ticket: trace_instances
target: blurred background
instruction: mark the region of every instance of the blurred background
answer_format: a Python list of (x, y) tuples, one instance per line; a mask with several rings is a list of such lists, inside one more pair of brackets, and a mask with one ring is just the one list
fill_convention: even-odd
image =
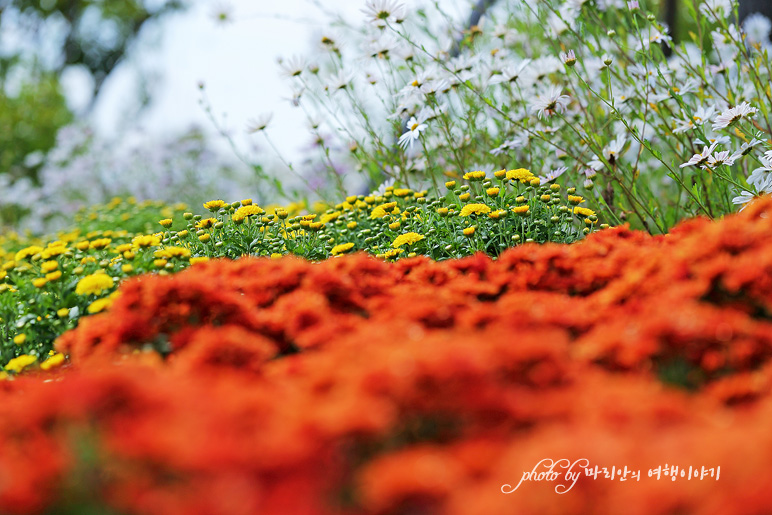
[(284, 156), (300, 153), (313, 137), (304, 128), (305, 115), (292, 107), (277, 59), (306, 53), (319, 43), (324, 29), (339, 19), (360, 22), (363, 0), (339, 0), (323, 3), (311, 0), (288, 0), (278, 3), (249, 0), (0, 0), (0, 227), (41, 231), (65, 226), (79, 206), (107, 201), (117, 195), (198, 204), (211, 198), (241, 199), (255, 194), (255, 167), (275, 168), (271, 173), (284, 174), (275, 152), (246, 130), (270, 118), (271, 139)]

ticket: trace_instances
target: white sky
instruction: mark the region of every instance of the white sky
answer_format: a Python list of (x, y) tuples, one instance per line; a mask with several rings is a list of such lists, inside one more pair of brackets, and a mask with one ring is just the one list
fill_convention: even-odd
[[(246, 149), (250, 139), (263, 143), (262, 137), (245, 135), (247, 122), (266, 112), (274, 113), (269, 129), (270, 136), (286, 157), (290, 158), (294, 150), (309, 139), (304, 116), (285, 99), (290, 96), (289, 84), (280, 74), (276, 58), (308, 53), (319, 37), (326, 19), (309, 0), (283, 0), (276, 2), (261, 0), (197, 0), (187, 11), (165, 19), (158, 41), (144, 41), (142, 49), (134, 54), (133, 61), (142, 60), (141, 66), (159, 70), (162, 74), (160, 82), (152, 90), (152, 105), (140, 122), (146, 133), (170, 136), (197, 124), (213, 134), (214, 128), (199, 103), (201, 94), (197, 86), (200, 80), (205, 83), (208, 98), (219, 121), (227, 113), (226, 125), (241, 149)], [(128, 101), (134, 98), (137, 81), (131, 63), (114, 73), (105, 85), (94, 113), (94, 123), (105, 135), (115, 135)], [(365, 0), (321, 0), (326, 9), (342, 13), (350, 21), (361, 22), (365, 16), (359, 10), (364, 6)], [(233, 23), (218, 24), (212, 14), (224, 6), (232, 15)], [(282, 19), (289, 18), (317, 21), (317, 25)], [(71, 78), (73, 85), (77, 84), (77, 78)]]

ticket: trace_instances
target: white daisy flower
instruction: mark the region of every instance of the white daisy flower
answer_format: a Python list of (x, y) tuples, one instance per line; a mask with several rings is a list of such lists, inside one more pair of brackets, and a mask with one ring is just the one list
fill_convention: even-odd
[(700, 166), (706, 163), (711, 156), (717, 145), (717, 143), (713, 143), (712, 145), (704, 147), (702, 152), (698, 154), (693, 155), (691, 159), (685, 163), (681, 164), (680, 168), (691, 166)]
[(620, 134), (611, 142), (603, 149), (603, 153), (606, 160), (613, 165), (616, 161), (625, 152), (626, 139), (623, 134)]
[(567, 167), (563, 166), (558, 168), (551, 171), (545, 176), (539, 176), (541, 186), (542, 185), (552, 181), (556, 179), (562, 175), (567, 171)]
[(406, 11), (404, 4), (399, 4), (394, 0), (368, 0), (365, 6), (361, 11), (367, 16), (370, 22), (378, 26), (385, 26), (386, 23), (401, 23), (405, 18)]
[(523, 71), (531, 62), (531, 59), (525, 59), (521, 61), (508, 64), (501, 69), (501, 73), (496, 74), (491, 77), (488, 84), (507, 83), (515, 82), (520, 78)]
[(762, 167), (754, 169), (747, 181), (750, 184), (759, 184), (767, 177), (772, 176), (772, 151), (767, 151), (763, 156), (759, 157)]
[(700, 12), (705, 15), (714, 18), (716, 18), (722, 15), (726, 17), (732, 13), (731, 0), (704, 0), (700, 7)]
[(350, 84), (354, 77), (354, 74), (341, 69), (337, 73), (330, 76), (327, 81), (325, 85), (325, 90), (333, 93), (339, 90), (344, 89)]
[(772, 176), (767, 176), (765, 180), (755, 186), (757, 190), (755, 194), (748, 191), (742, 191), (740, 195), (732, 199), (732, 202), (737, 205), (742, 205), (741, 211), (754, 199), (763, 195), (772, 193)]
[(721, 113), (716, 119), (712, 126), (713, 130), (719, 130), (728, 127), (737, 121), (743, 118), (749, 117), (757, 112), (758, 109), (750, 106), (749, 102), (744, 102)]
[(573, 67), (576, 63), (576, 56), (574, 50), (568, 50), (568, 53), (560, 52), (559, 56), (561, 60), (566, 66)]
[(306, 67), (305, 57), (296, 55), (286, 60), (280, 58), (278, 62), (282, 70), (282, 75), (289, 77), (296, 77), (302, 74)]
[(531, 102), (530, 108), (531, 114), (537, 114), (540, 119), (543, 116), (551, 116), (558, 112), (563, 112), (571, 99), (566, 95), (562, 95), (562, 86), (551, 85), (546, 91), (539, 95)]
[(247, 124), (246, 132), (251, 134), (259, 132), (265, 130), (270, 122), (273, 116), (273, 112), (271, 112), (261, 114), (257, 119), (250, 119)]
[(750, 44), (764, 44), (769, 43), (769, 36), (772, 29), (772, 22), (765, 16), (759, 13), (753, 13), (746, 18), (742, 25), (742, 29), (746, 36), (746, 41)]
[(415, 117), (411, 117), (407, 124), (408, 131), (403, 134), (399, 139), (398, 143), (403, 149), (412, 148), (413, 143), (419, 138), (421, 132), (425, 130), (428, 126), (426, 124), (420, 123), (418, 121)]
[(718, 152), (708, 157), (707, 164), (708, 168), (714, 168), (718, 166), (724, 165), (729, 166), (733, 165), (736, 159), (733, 153), (731, 155), (729, 150)]

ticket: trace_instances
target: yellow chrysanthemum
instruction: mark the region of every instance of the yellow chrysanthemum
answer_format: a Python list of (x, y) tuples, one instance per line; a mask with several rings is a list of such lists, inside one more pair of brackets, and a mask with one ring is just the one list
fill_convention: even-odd
[(109, 238), (100, 238), (94, 240), (90, 242), (89, 247), (93, 249), (101, 249), (106, 247), (110, 244), (112, 240)]
[(60, 353), (55, 353), (44, 361), (39, 367), (43, 370), (48, 370), (60, 366), (64, 363), (65, 359), (64, 355)]
[(217, 199), (219, 200), (213, 200), (203, 203), (203, 207), (208, 210), (214, 212), (224, 207), (230, 205), (223, 200)]
[(337, 245), (332, 248), (331, 253), (333, 255), (338, 255), (349, 251), (354, 247), (354, 243), (345, 243)]
[(135, 247), (139, 247), (143, 248), (153, 246), (159, 246), (161, 242), (160, 237), (153, 235), (141, 235), (133, 238), (132, 241), (132, 245)]
[(25, 343), (27, 338), (25, 333), (22, 333), (17, 335), (13, 338), (13, 342), (18, 345), (21, 345)]
[(585, 200), (583, 197), (575, 195), (568, 195), (568, 200), (570, 203), (575, 205), (584, 202)]
[(165, 228), (171, 227), (172, 223), (173, 225), (173, 220), (169, 218), (167, 218), (159, 221), (159, 224), (163, 226)]
[(33, 245), (20, 250), (15, 254), (14, 259), (16, 261), (20, 261), (28, 258), (34, 255), (43, 251), (43, 247), (37, 246), (38, 245)]
[(371, 219), (381, 218), (385, 216), (390, 212), (396, 208), (396, 202), (389, 202), (375, 207), (371, 213), (370, 218)]
[(333, 221), (339, 218), (342, 212), (338, 211), (334, 211), (333, 213), (329, 213), (323, 214), (320, 218), (320, 222), (323, 223), (327, 223), (331, 221)]
[(474, 235), (476, 228), (475, 226), (471, 226), (464, 229), (463, 228), (463, 232), (464, 236), (470, 237)]
[(176, 258), (183, 259), (187, 258), (191, 255), (191, 251), (187, 248), (175, 246), (172, 246), (161, 249), (154, 252), (154, 257), (158, 258), (169, 259)]
[(256, 205), (252, 204), (240, 207), (232, 216), (233, 221), (242, 221), (246, 218), (250, 216), (257, 215), (261, 215), (265, 213), (263, 209)]
[(481, 181), (485, 179), (486, 175), (487, 174), (483, 171), (474, 171), (470, 172), (468, 172), (462, 177), (466, 180), (473, 181)]
[(109, 298), (104, 298), (98, 299), (91, 303), (87, 308), (87, 312), (90, 314), (95, 314), (100, 312), (110, 307), (113, 303), (113, 299)]
[(490, 197), (497, 197), (500, 191), (500, 188), (496, 187), (493, 187), (486, 189), (486, 194)]
[(48, 273), (53, 271), (57, 269), (59, 265), (57, 261), (46, 261), (41, 264), (41, 269), (44, 273)]
[(203, 219), (198, 222), (195, 227), (198, 229), (203, 229), (212, 227), (218, 220), (214, 218), (206, 218), (208, 219)]
[(529, 213), (530, 207), (527, 203), (526, 205), (518, 206), (512, 208), (511, 210), (515, 213), (520, 215), (524, 215)]
[(414, 232), (408, 232), (397, 237), (392, 244), (392, 248), (397, 248), (406, 245), (411, 245), (426, 238), (425, 236)]
[(41, 252), (42, 259), (49, 259), (52, 257), (65, 253), (67, 250), (66, 244), (63, 242), (57, 242), (62, 244), (60, 245), (55, 245), (49, 244), (49, 246)]
[(584, 216), (589, 216), (596, 215), (594, 211), (590, 209), (578, 206), (576, 206), (573, 211), (575, 215)]
[(98, 273), (96, 274), (92, 274), (84, 277), (76, 284), (76, 294), (81, 295), (87, 295), (92, 294), (99, 295), (104, 291), (114, 287), (114, 281), (109, 275), (102, 273)]
[(502, 179), (506, 177), (507, 173), (507, 170), (503, 169), (495, 172), (494, 173), (494, 177), (498, 179)]
[(518, 180), (522, 182), (529, 180), (535, 177), (529, 170), (522, 168), (510, 170), (506, 172), (506, 178), (512, 180)]
[(37, 359), (35, 356), (27, 355), (25, 354), (10, 360), (4, 368), (9, 371), (13, 371), (17, 373), (21, 372), (25, 368), (37, 361)]
[(45, 277), (40, 277), (42, 278), (37, 278), (32, 281), (32, 284), (37, 288), (42, 288), (46, 285), (48, 281)]
[(405, 197), (411, 193), (412, 192), (410, 189), (404, 188), (399, 188), (401, 189), (397, 189), (393, 190), (393, 192), (394, 196), (399, 197)]
[(201, 257), (191, 257), (189, 261), (191, 265), (194, 265), (199, 263), (203, 263), (209, 261), (209, 257), (203, 256), (199, 256)]
[(464, 202), (470, 199), (471, 195), (469, 192), (467, 192), (460, 195), (459, 194), (459, 199)]
[(59, 318), (63, 318), (68, 316), (70, 311), (69, 308), (62, 308), (58, 310), (57, 311), (57, 315)]
[(62, 277), (62, 273), (60, 270), (56, 270), (56, 271), (48, 273), (45, 277), (47, 281), (55, 281)]
[(468, 216), (472, 214), (486, 214), (490, 212), (491, 208), (485, 204), (477, 203), (470, 204), (464, 205), (460, 213), (460, 216), (464, 217)]

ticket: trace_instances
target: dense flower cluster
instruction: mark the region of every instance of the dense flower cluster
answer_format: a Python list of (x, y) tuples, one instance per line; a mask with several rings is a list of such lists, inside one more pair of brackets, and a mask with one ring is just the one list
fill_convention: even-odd
[[(150, 275), (124, 281), (109, 311), (88, 318), (57, 341), (57, 350), (70, 356), (68, 363), (52, 372), (35, 372), (34, 363), (0, 387), (0, 512), (32, 514), (53, 506), (73, 510), (105, 505), (122, 512), (170, 514), (399, 513), (739, 513), (763, 511), (769, 504), (762, 493), (771, 486), (766, 469), (772, 446), (768, 426), (772, 411), (772, 256), (772, 200), (759, 200), (741, 213), (717, 223), (697, 220), (682, 224), (668, 236), (653, 237), (620, 227), (598, 233), (575, 245), (526, 245), (504, 252), (497, 260), (481, 255), (439, 263), (422, 257), (389, 263), (359, 254), (313, 264), (296, 258), (211, 260), (169, 277)], [(582, 476), (570, 493), (558, 496), (549, 482), (529, 482), (510, 495), (502, 494), (502, 484), (514, 485), (543, 458), (587, 459), (593, 464), (642, 469), (641, 482), (622, 483)], [(664, 465), (721, 467), (721, 480), (652, 480), (646, 470)]]

